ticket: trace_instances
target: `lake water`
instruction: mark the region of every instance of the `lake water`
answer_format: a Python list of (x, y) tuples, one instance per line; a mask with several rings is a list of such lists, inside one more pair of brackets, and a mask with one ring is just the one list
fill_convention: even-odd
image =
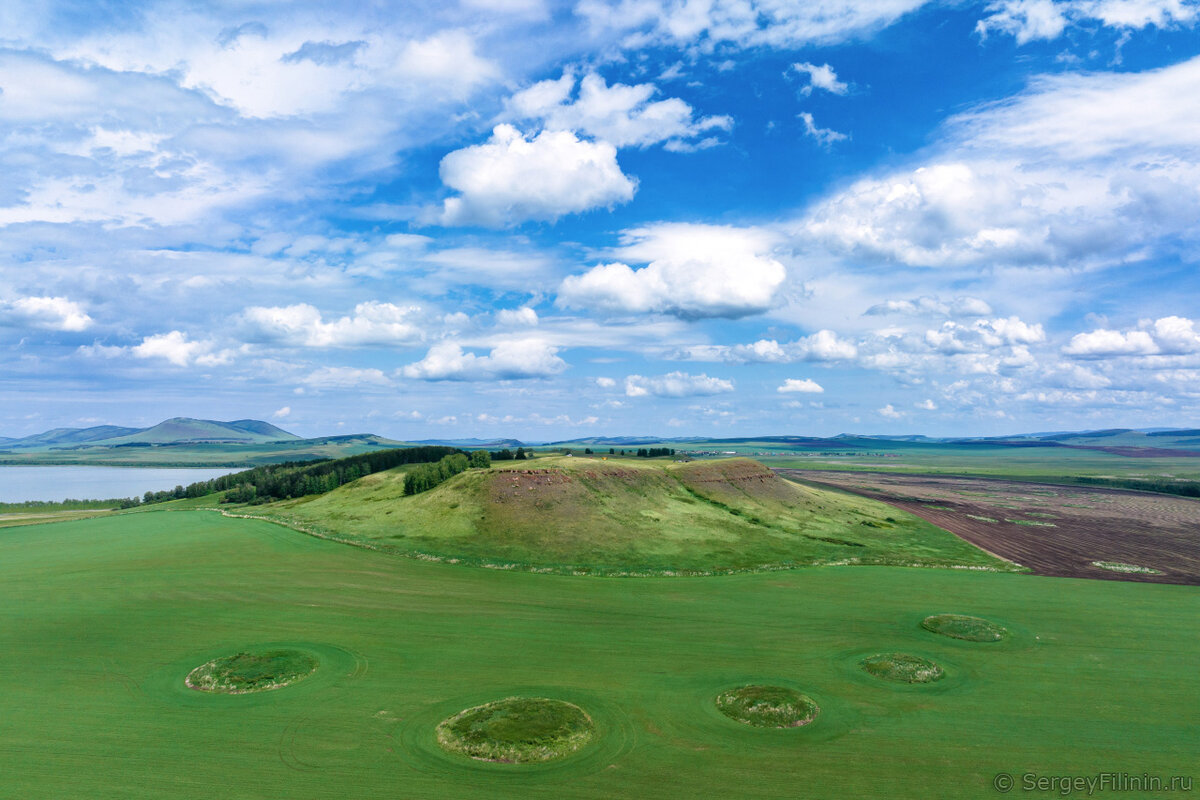
[(60, 501), (64, 499), (104, 499), (141, 496), (147, 491), (161, 491), (242, 470), (226, 468), (133, 468), (94, 466), (0, 466), (0, 502), (45, 501)]

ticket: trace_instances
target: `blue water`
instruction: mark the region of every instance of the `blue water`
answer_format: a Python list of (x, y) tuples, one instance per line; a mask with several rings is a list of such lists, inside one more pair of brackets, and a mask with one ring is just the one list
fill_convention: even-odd
[(45, 501), (60, 501), (66, 499), (104, 499), (141, 496), (147, 491), (160, 491), (216, 477), (241, 470), (226, 468), (131, 468), (96, 466), (0, 466), (0, 502)]

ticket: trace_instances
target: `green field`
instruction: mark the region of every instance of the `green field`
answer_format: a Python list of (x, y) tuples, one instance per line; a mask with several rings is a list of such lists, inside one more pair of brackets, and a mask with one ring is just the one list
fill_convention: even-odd
[(876, 501), (787, 482), (750, 459), (732, 459), (684, 463), (639, 459), (602, 460), (565, 457), (542, 457), (530, 462), (499, 462), (490, 470), (471, 469), (422, 494), (404, 496), (404, 471), (393, 470), (370, 475), (325, 494), (244, 509), (244, 513), (270, 516), (306, 531), (408, 555), (547, 571), (622, 574), (706, 573), (770, 569), (798, 565), (848, 563), (1013, 569), (1012, 565), (987, 554), (923, 520)]
[[(1186, 587), (895, 567), (828, 567), (706, 578), (579, 578), (422, 563), (303, 536), (275, 525), (196, 511), (141, 513), (5, 530), (0, 536), (0, 796), (29, 800), (73, 798), (373, 798), (994, 797), (993, 774), (1091, 775), (1101, 771), (1183, 776), (1195, 771), (1199, 590)], [(443, 752), (434, 739), (437, 723), (467, 708), (513, 696), (555, 698), (577, 705), (595, 721), (596, 739), (574, 754), (542, 765), (490, 764)], [(319, 670), (293, 686), (239, 696), (186, 689), (188, 671), (216, 658), (254, 649), (302, 651), (318, 659)], [(762, 730), (727, 718), (714, 705), (718, 694), (747, 684), (794, 688), (820, 705), (816, 720), (799, 728)], [(864, 657), (899, 651), (935, 660), (946, 672), (935, 684), (883, 682), (860, 669)], [(998, 643), (965, 642), (923, 630), (922, 619), (943, 612), (976, 615), (1003, 625), (1010, 635)]]

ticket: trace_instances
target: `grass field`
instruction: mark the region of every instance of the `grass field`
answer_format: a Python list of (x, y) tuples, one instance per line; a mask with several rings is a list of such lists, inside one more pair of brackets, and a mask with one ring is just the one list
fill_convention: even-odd
[(844, 563), (960, 566), (1008, 570), (1012, 567), (913, 515), (872, 500), (786, 482), (756, 462), (742, 459), (681, 463), (635, 459), (609, 460), (543, 456), (534, 462), (506, 462), (489, 470), (469, 470), (429, 491), (406, 498), (403, 474), (397, 470), (370, 475), (326, 494), (245, 509), (248, 514), (268, 514), (302, 528), (404, 554), (553, 571), (645, 574), (700, 573), (767, 569), (799, 564)]
[[(73, 798), (373, 798), (994, 797), (993, 774), (1090, 775), (1103, 771), (1171, 776), (1195, 773), (1199, 615), (1200, 589), (1185, 587), (894, 567), (829, 567), (707, 578), (578, 578), (421, 563), (303, 536), (271, 524), (194, 511), (142, 513), (5, 530), (0, 538), (0, 796), (29, 800)], [(577, 705), (595, 721), (596, 739), (571, 757), (536, 765), (489, 764), (444, 752), (435, 741), (436, 725), (461, 710), (513, 696), (555, 698)], [(239, 695), (199, 693), (183, 686), (188, 671), (221, 656), (258, 649), (303, 650), (321, 664), (309, 678), (276, 691)], [(714, 705), (718, 694), (747, 684), (792, 688), (814, 699), (821, 712), (808, 726), (761, 730), (727, 718)], [(947, 672), (936, 684), (912, 685), (879, 681), (858, 666), (869, 655), (893, 651), (930, 658)], [(1011, 635), (996, 643), (964, 642), (922, 630), (921, 621), (935, 613), (970, 613), (1003, 625)]]

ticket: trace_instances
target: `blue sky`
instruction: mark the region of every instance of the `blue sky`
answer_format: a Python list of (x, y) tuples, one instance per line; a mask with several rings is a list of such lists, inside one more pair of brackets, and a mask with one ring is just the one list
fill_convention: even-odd
[(58, 426), (151, 424), (169, 416), (269, 419), (302, 435), (369, 431), (404, 439), (508, 435), (536, 441), (605, 434), (704, 435), (880, 433), (987, 435), (1031, 430), (1197, 425), (1200, 389), (1200, 3), (1195, 0), (999, 0), (983, 3), (910, 0), (467, 0), (363, 4), (354, 12), (321, 3), (4, 3), (0, 21), (0, 435), (18, 436)]

